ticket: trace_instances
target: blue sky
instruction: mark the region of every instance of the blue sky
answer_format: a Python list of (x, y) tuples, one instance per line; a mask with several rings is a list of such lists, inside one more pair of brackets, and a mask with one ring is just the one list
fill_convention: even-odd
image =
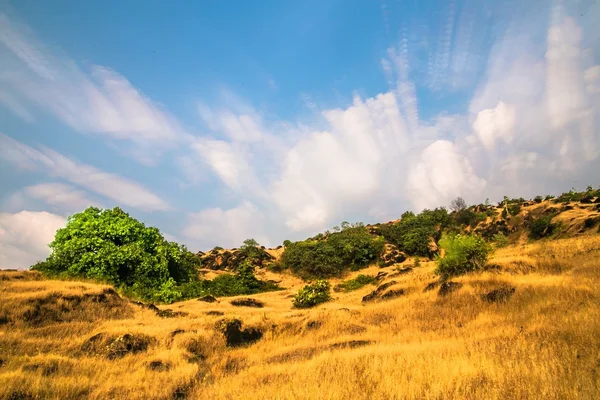
[(90, 205), (120, 207), (196, 251), (219, 245), (235, 247), (248, 236), (273, 247), (286, 239), (300, 239), (348, 220), (370, 222), (395, 219), (404, 211), (446, 205), (459, 194), (471, 202), (500, 199), (504, 195), (531, 196), (599, 184), (600, 30), (593, 24), (600, 19), (600, 5), (593, 0), (511, 1), (280, 1), (132, 2), (28, 1), (0, 1), (0, 268), (25, 267), (48, 254), (47, 245), (67, 216)]

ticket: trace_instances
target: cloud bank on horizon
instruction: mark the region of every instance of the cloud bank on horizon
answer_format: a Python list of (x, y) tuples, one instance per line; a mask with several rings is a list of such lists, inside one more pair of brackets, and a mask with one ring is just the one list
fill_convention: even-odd
[[(600, 30), (593, 24), (600, 19), (600, 4), (593, 1), (551, 1), (547, 4), (525, 5), (515, 1), (501, 7), (484, 1), (432, 2), (439, 10), (439, 20), (428, 20), (426, 9), (400, 14), (384, 1), (378, 11), (379, 40), (389, 42), (370, 63), (350, 71), (368, 80), (347, 83), (355, 88), (340, 95), (338, 87), (285, 92), (295, 77), (265, 62), (256, 77), (272, 95), (272, 100), (240, 94), (233, 85), (217, 85), (211, 100), (205, 91), (190, 94), (163, 92), (145, 81), (143, 65), (125, 68), (127, 73), (70, 54), (55, 43), (47, 43), (14, 7), (0, 8), (0, 162), (2, 169), (0, 207), (0, 268), (25, 268), (48, 255), (47, 245), (68, 216), (89, 206), (120, 207), (196, 250), (220, 245), (234, 247), (250, 236), (267, 245), (277, 245), (285, 239), (300, 239), (346, 220), (380, 221), (397, 218), (405, 209), (419, 210), (444, 205), (459, 195), (471, 202), (500, 199), (504, 195), (531, 196), (599, 184), (600, 156)], [(376, 45), (357, 44), (356, 58), (371, 56)], [(167, 72), (161, 79), (169, 85), (168, 60), (161, 60)], [(367, 77), (380, 75), (382, 86)]]

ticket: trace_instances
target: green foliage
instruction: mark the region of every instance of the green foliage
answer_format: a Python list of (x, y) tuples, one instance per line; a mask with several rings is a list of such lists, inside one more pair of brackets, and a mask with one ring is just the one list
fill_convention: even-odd
[(324, 280), (318, 280), (313, 284), (307, 285), (303, 288), (294, 296), (293, 303), (294, 307), (299, 308), (309, 308), (328, 301), (331, 299), (330, 291), (331, 287), (328, 281)]
[(492, 240), (498, 248), (505, 247), (508, 245), (508, 239), (503, 233), (499, 232), (492, 236)]
[(432, 239), (437, 242), (441, 236), (442, 228), (450, 226), (451, 220), (445, 208), (437, 208), (434, 210), (425, 210), (417, 215), (411, 212), (404, 213), (400, 221), (390, 226), (381, 226), (381, 232), (387, 241), (397, 246), (402, 251), (410, 255), (418, 255), (428, 257), (433, 255), (429, 247), (429, 243)]
[(284, 240), (283, 245), (285, 247), (287, 247), (293, 243), (289, 240)]
[(416, 256), (414, 259), (414, 267), (420, 267), (421, 265), (420, 257)]
[(383, 251), (385, 243), (382, 238), (373, 238), (362, 224), (347, 225), (343, 224), (339, 232), (331, 233), (326, 237), (291, 243), (286, 246), (281, 259), (284, 266), (291, 269), (294, 273), (306, 278), (336, 276), (348, 268), (355, 269), (372, 263), (380, 256)]
[(438, 258), (436, 273), (445, 277), (459, 275), (483, 268), (492, 250), (491, 246), (480, 237), (476, 235), (460, 235), (446, 236), (440, 240), (440, 246), (445, 252), (444, 258)]
[(502, 211), (501, 216), (504, 220), (505, 219), (508, 217), (508, 212), (506, 208), (505, 207)]
[(555, 196), (551, 195), (546, 195), (545, 198), (545, 200), (551, 200), (555, 198)]
[(534, 201), (537, 203), (541, 203), (543, 201), (543, 197), (538, 195), (538, 197), (537, 195), (534, 199)]
[(267, 282), (257, 279), (254, 274), (256, 268), (248, 261), (244, 261), (238, 268), (235, 274), (221, 274), (211, 280), (199, 280), (182, 286), (183, 297), (187, 298), (198, 297), (206, 295), (212, 295), (217, 297), (224, 296), (228, 296), (247, 295), (271, 291), (274, 291), (282, 289), (276, 284), (268, 281)]
[(256, 240), (252, 239), (246, 239), (245, 241), (244, 239), (242, 246), (240, 247), (240, 251), (245, 254), (246, 259), (256, 259), (260, 258), (261, 253), (261, 249), (259, 248), (259, 244)]
[(211, 250), (216, 252), (217, 251), (224, 250), (223, 248), (219, 246), (216, 246)]
[(507, 208), (510, 215), (515, 216), (519, 214), (521, 210), (521, 205), (519, 204), (509, 204)]
[(74, 277), (92, 279), (113, 284), (118, 287), (128, 288), (140, 297), (148, 299), (164, 299), (168, 302), (182, 297), (176, 286), (196, 278), (199, 259), (183, 246), (165, 240), (157, 228), (149, 227), (131, 217), (119, 208), (101, 210), (93, 206), (82, 212), (75, 214), (68, 218), (67, 225), (56, 232), (55, 239), (50, 245), (52, 252), (46, 261), (36, 264), (32, 268), (50, 276)]
[(356, 278), (349, 280), (344, 281), (336, 286), (336, 290), (340, 289), (341, 291), (348, 292), (356, 290), (370, 284), (376, 284), (378, 281), (376, 277), (367, 275), (360, 274)]
[(557, 226), (551, 222), (554, 215), (546, 215), (548, 216), (541, 217), (532, 221), (529, 228), (530, 232), (530, 237), (534, 239), (540, 239), (544, 237), (551, 235), (555, 230)]

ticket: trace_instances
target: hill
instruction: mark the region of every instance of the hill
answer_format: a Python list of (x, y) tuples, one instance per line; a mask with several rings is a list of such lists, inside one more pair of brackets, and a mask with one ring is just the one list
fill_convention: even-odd
[[(334, 299), (312, 309), (294, 309), (291, 298), (306, 282), (289, 271), (268, 267), (281, 260), (283, 249), (263, 249), (270, 257), (255, 274), (263, 280), (277, 281), (283, 290), (244, 296), (193, 299), (160, 306), (129, 300), (109, 286), (86, 281), (49, 280), (36, 271), (0, 272), (0, 398), (15, 399), (46, 398), (126, 398), (130, 399), (243, 398), (419, 399), (423, 398), (492, 399), (521, 398), (567, 399), (600, 398), (600, 236), (598, 230), (600, 211), (594, 199), (505, 202), (497, 207), (481, 205), (462, 210), (468, 223), (463, 228), (490, 238), (501, 232), (507, 240), (496, 248), (484, 270), (440, 281), (433, 259), (408, 255), (402, 263), (374, 263), (330, 277)], [(234, 267), (226, 262), (239, 250), (216, 249), (200, 256), (222, 260), (200, 272), (203, 276), (223, 274)], [(363, 274), (373, 278), (363, 286), (346, 292), (347, 282)], [(365, 227), (374, 238), (396, 222)], [(544, 220), (544, 225), (538, 233), (535, 222)], [(541, 234), (542, 240), (534, 240), (531, 235)]]

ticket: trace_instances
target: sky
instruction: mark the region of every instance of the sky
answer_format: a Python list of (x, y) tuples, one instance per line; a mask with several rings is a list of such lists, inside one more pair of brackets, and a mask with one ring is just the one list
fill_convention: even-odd
[(346, 221), (367, 223), (397, 219), (403, 211), (446, 206), (459, 195), (472, 204), (507, 196), (531, 197), (600, 185), (600, 2), (589, 0), (351, 0), (158, 2), (0, 0), (0, 268), (25, 268), (47, 256), (55, 231), (65, 225), (67, 217), (91, 205), (104, 208), (118, 207), (194, 251), (238, 246), (249, 237), (268, 247), (305, 238)]

